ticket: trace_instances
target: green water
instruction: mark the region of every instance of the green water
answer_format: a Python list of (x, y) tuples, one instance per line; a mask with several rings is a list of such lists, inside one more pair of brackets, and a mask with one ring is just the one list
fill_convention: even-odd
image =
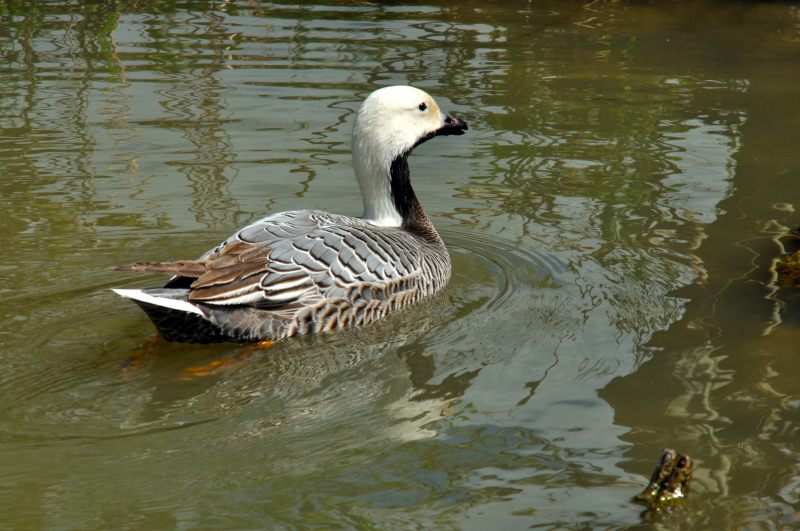
[[(642, 489), (664, 445), (694, 457), (697, 469), (689, 499), (682, 507), (654, 518), (666, 528), (792, 527), (800, 525), (800, 379), (798, 297), (776, 286), (770, 269), (788, 228), (799, 225), (800, 8), (795, 3), (715, 2), (620, 3), (616, 2), (267, 3), (254, 2), (0, 3), (0, 276), (0, 527), (25, 529), (280, 528), (422, 528), (635, 527), (646, 521), (630, 498)], [(455, 273), (445, 293), (372, 327), (282, 342), (263, 352), (232, 344), (202, 347), (153, 341), (153, 327), (136, 306), (115, 296), (108, 288), (155, 286), (164, 278), (111, 272), (112, 264), (196, 257), (246, 223), (269, 212), (314, 207), (355, 215), (362, 209), (350, 162), (349, 135), (357, 105), (376, 86), (412, 83), (432, 93), (444, 109), (469, 121), (468, 135), (434, 140), (417, 149), (410, 162), (416, 192), (450, 249)]]

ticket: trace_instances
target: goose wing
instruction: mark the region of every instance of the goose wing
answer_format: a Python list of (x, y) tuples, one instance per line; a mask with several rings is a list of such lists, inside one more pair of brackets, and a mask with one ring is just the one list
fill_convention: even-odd
[(383, 283), (412, 276), (420, 269), (418, 243), (402, 230), (377, 227), (359, 219), (314, 211), (292, 211), (270, 216), (246, 227), (196, 261), (175, 262), (161, 266), (176, 265), (170, 272), (192, 279), (189, 300), (214, 305), (247, 305), (268, 308), (315, 301), (325, 298), (345, 296), (350, 287), (364, 283)]

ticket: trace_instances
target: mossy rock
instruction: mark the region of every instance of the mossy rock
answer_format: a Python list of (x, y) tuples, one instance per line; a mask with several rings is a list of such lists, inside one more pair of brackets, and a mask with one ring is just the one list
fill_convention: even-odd
[(694, 470), (694, 464), (692, 458), (669, 448), (664, 448), (661, 457), (648, 485), (634, 500), (647, 505), (649, 513), (657, 512), (680, 503), (685, 499)]
[(788, 288), (800, 288), (800, 250), (793, 253), (779, 257), (775, 267), (778, 278), (778, 283), (781, 287)]

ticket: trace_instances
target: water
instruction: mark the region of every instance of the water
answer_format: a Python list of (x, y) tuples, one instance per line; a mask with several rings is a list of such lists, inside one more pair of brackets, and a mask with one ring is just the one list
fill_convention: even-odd
[[(640, 525), (642, 509), (629, 500), (643, 487), (663, 446), (694, 456), (697, 470), (687, 504), (656, 519), (664, 527), (799, 526), (800, 468), (796, 294), (777, 288), (770, 270), (787, 228), (798, 225), (796, 118), (800, 113), (800, 9), (792, 3), (703, 2), (650, 4), (545, 2), (370, 4), (366, 3), (156, 2), (132, 5), (10, 2), (0, 8), (0, 161), (2, 306), (0, 319), (0, 523), (8, 528), (373, 527), (523, 528)], [(282, 342), (265, 352), (237, 345), (191, 346), (154, 342), (151, 324), (135, 306), (114, 296), (107, 288), (155, 285), (164, 279), (107, 271), (114, 263), (194, 257), (258, 215), (295, 208), (321, 208), (358, 215), (361, 207), (348, 156), (353, 112), (372, 89), (397, 82), (414, 84), (431, 92), (445, 109), (468, 120), (471, 130), (463, 137), (438, 139), (418, 148), (411, 160), (414, 187), (452, 252), (454, 277), (443, 294), (368, 328)]]

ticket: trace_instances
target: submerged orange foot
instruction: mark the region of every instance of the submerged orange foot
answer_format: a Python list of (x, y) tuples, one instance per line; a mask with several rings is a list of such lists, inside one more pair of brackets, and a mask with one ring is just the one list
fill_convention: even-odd
[(139, 349), (139, 352), (123, 360), (120, 372), (123, 376), (130, 375), (139, 371), (148, 359), (152, 357), (154, 350), (163, 342), (163, 338), (157, 331), (154, 336), (154, 337), (145, 342)]
[(182, 371), (189, 377), (204, 377), (215, 373), (224, 368), (239, 365), (243, 360), (240, 354), (233, 356), (226, 356), (222, 358), (216, 359), (204, 364), (196, 366), (186, 367)]
[(187, 378), (200, 377), (205, 377), (216, 373), (227, 368), (237, 367), (246, 361), (254, 351), (267, 349), (273, 346), (274, 342), (269, 340), (265, 340), (258, 343), (238, 354), (225, 356), (211, 361), (205, 364), (184, 368), (183, 370)]

